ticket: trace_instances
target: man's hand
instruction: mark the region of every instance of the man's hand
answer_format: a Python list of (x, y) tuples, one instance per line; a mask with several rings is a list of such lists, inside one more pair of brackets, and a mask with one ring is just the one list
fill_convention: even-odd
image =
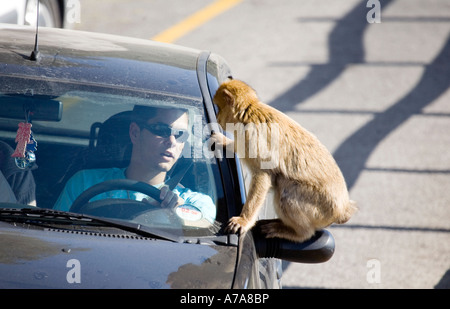
[(166, 208), (174, 208), (177, 206), (182, 205), (184, 204), (184, 200), (177, 195), (177, 194), (170, 190), (168, 186), (163, 186), (160, 190), (160, 199), (162, 199), (161, 206), (161, 207)]
[(186, 202), (181, 198), (177, 195), (177, 194), (170, 190), (168, 186), (162, 186), (160, 190), (160, 198), (162, 201), (160, 204), (153, 199), (149, 198), (150, 199), (144, 199), (143, 201), (155, 206), (159, 206), (163, 208), (174, 208), (177, 206), (182, 205)]

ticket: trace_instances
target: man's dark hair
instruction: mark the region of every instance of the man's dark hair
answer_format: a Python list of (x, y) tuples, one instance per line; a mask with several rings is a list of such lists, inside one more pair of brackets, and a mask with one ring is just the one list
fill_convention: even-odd
[(159, 108), (151, 106), (147, 106), (135, 105), (133, 109), (132, 117), (131, 120), (135, 122), (140, 126), (145, 123), (150, 119), (156, 116), (157, 113)]
[(149, 106), (135, 105), (133, 109), (132, 117), (131, 121), (135, 122), (140, 126), (156, 116), (158, 111), (162, 109), (169, 109), (185, 111), (183, 112), (187, 113), (188, 111), (187, 109), (175, 107), (171, 108), (163, 107)]

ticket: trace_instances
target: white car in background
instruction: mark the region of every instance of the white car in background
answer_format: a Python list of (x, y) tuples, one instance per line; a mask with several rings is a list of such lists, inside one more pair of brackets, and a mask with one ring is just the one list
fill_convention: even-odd
[[(8, 23), (22, 25), (36, 25), (37, 7), (37, 0), (0, 0), (0, 23)], [(70, 8), (79, 3), (79, 0), (74, 1), (72, 0), (40, 0), (39, 15), (39, 25), (45, 27), (50, 27), (61, 28), (67, 25), (66, 16)]]

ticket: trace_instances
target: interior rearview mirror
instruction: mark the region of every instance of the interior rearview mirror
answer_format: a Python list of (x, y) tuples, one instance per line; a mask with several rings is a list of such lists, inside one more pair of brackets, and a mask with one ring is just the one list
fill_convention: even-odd
[(0, 95), (0, 117), (3, 118), (24, 120), (28, 112), (31, 113), (32, 120), (51, 121), (60, 121), (62, 117), (62, 103), (46, 96), (40, 96), (36, 95), (32, 96), (16, 95)]

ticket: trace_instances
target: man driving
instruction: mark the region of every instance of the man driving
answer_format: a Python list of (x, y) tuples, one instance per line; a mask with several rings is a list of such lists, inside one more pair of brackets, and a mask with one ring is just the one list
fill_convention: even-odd
[[(54, 209), (68, 211), (76, 198), (85, 190), (98, 183), (113, 179), (129, 179), (144, 182), (160, 189), (160, 207), (173, 209), (180, 205), (186, 204), (194, 206), (202, 212), (204, 218), (213, 224), (216, 213), (215, 206), (211, 198), (207, 195), (195, 192), (178, 184), (172, 192), (165, 184), (167, 173), (174, 165), (179, 158), (189, 135), (188, 125), (189, 119), (187, 111), (183, 109), (161, 108), (142, 106), (135, 106), (132, 119), (129, 128), (129, 134), (132, 145), (131, 159), (127, 168), (90, 169), (77, 172), (67, 183), (54, 206)], [(156, 201), (140, 193), (123, 190), (117, 190), (100, 194), (91, 200), (96, 200), (108, 198), (125, 198), (145, 201), (155, 205)]]

